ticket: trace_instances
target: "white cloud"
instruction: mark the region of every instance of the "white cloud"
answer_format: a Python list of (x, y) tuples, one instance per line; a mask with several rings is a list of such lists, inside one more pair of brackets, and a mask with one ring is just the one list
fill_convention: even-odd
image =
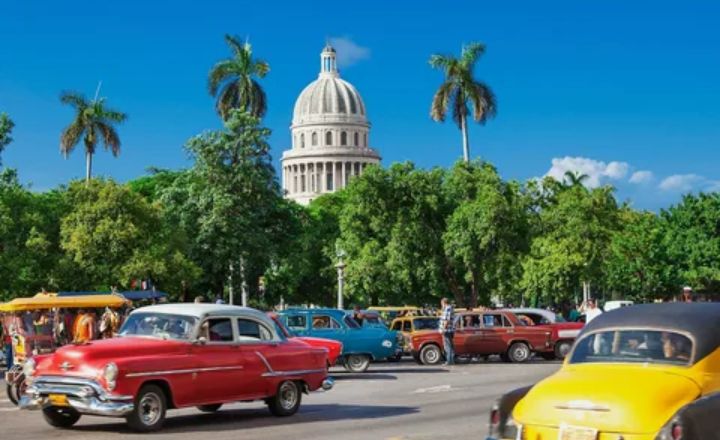
[(654, 174), (650, 171), (645, 170), (641, 170), (633, 173), (629, 180), (630, 183), (637, 184), (642, 184), (650, 182), (654, 179)]
[(703, 177), (695, 174), (675, 174), (677, 175), (672, 175), (662, 180), (659, 185), (659, 188), (664, 191), (685, 192), (690, 191), (699, 186), (707, 186), (709, 183), (711, 187), (713, 184)]
[(332, 37), (328, 39), (330, 43), (336, 50), (337, 56), (337, 62), (340, 67), (347, 67), (366, 59), (370, 59), (370, 49), (359, 45), (349, 38), (347, 37)]
[(588, 177), (584, 182), (587, 187), (594, 188), (601, 186), (608, 180), (619, 180), (625, 178), (628, 172), (630, 167), (628, 163), (614, 161), (607, 163), (588, 158), (567, 156), (563, 158), (554, 158), (552, 161), (552, 166), (546, 174), (562, 182), (565, 177), (565, 173), (568, 171), (587, 175)]

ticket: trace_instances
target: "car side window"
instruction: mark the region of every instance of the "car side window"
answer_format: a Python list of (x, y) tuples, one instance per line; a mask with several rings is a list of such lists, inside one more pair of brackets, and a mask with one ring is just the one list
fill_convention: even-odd
[(287, 317), (287, 327), (291, 330), (305, 330), (307, 325), (307, 321), (305, 316), (301, 315), (292, 315)]
[(403, 331), (406, 332), (411, 332), (412, 330), (412, 323), (410, 320), (407, 320), (403, 321)]
[(233, 342), (234, 338), (233, 333), (232, 322), (230, 318), (214, 318), (206, 320), (203, 324), (202, 323), (200, 336), (204, 336), (209, 342)]
[(238, 325), (239, 341), (270, 341), (274, 339), (271, 331), (263, 325), (254, 320), (244, 319), (238, 319)]
[(395, 321), (392, 325), (392, 330), (398, 331), (401, 330), (402, 324), (403, 324), (402, 321)]
[(478, 315), (472, 315), (468, 314), (463, 317), (463, 328), (469, 329), (478, 328), (480, 327), (480, 316)]
[(483, 325), (486, 327), (502, 327), (503, 325), (502, 315), (491, 314), (485, 314), (487, 315), (483, 315)]
[(502, 315), (502, 326), (505, 327), (512, 327), (512, 325), (509, 319), (504, 315)]
[(313, 329), (337, 329), (341, 326), (333, 319), (329, 316), (322, 315), (318, 315), (313, 317), (312, 325)]

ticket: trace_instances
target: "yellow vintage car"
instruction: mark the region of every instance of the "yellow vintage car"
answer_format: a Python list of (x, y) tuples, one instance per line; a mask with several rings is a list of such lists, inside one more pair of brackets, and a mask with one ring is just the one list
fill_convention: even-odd
[(503, 396), (491, 411), (488, 440), (502, 439), (549, 440), (720, 440), (720, 303), (667, 303), (640, 305), (622, 308), (601, 315), (586, 326), (558, 372), (534, 385), (512, 391)]
[(403, 345), (402, 343), (403, 354), (411, 354), (411, 348), (410, 343), (413, 333), (420, 331), (426, 331), (428, 330), (437, 331), (439, 326), (439, 317), (435, 316), (404, 316), (393, 319), (391, 325), (389, 326), (390, 330), (394, 330), (400, 332), (403, 337)]

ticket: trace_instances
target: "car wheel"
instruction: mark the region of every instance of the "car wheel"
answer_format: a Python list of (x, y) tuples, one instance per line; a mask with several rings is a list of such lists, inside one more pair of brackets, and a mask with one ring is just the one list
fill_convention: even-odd
[(209, 413), (213, 413), (218, 411), (222, 406), (222, 404), (210, 404), (206, 405), (201, 405), (196, 408), (202, 412)]
[(571, 349), (572, 347), (572, 342), (570, 341), (561, 341), (556, 344), (555, 349), (555, 357), (560, 360), (563, 360), (567, 355)]
[(367, 355), (349, 355), (345, 360), (345, 368), (349, 371), (354, 373), (358, 373), (365, 372), (369, 368), (370, 362), (370, 357)]
[(302, 393), (300, 388), (296, 382), (288, 380), (281, 383), (278, 388), (276, 395), (267, 400), (268, 408), (273, 415), (283, 417), (292, 415), (297, 412), (301, 403)]
[(439, 347), (433, 344), (429, 344), (422, 348), (420, 354), (420, 359), (423, 365), (434, 365), (438, 364), (442, 361), (443, 355)]
[(81, 415), (75, 410), (71, 408), (61, 407), (47, 407), (42, 410), (45, 421), (50, 425), (57, 428), (70, 428), (80, 419)]
[(530, 347), (529, 349), (528, 345), (522, 342), (514, 342), (508, 350), (507, 355), (510, 361), (514, 363), (519, 363), (526, 362), (530, 358), (531, 354)]
[(165, 419), (167, 407), (167, 399), (163, 390), (159, 387), (155, 385), (145, 385), (140, 390), (135, 400), (134, 410), (126, 417), (127, 423), (131, 429), (141, 432), (149, 432), (157, 430), (161, 428)]

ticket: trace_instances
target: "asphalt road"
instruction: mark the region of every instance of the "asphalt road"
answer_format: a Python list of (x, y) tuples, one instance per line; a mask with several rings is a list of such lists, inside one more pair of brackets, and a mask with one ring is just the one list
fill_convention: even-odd
[[(336, 379), (336, 387), (328, 392), (317, 392), (304, 397), (300, 411), (290, 418), (272, 417), (262, 403), (242, 403), (225, 406), (216, 414), (204, 414), (192, 409), (170, 411), (164, 429), (152, 437), (157, 439), (246, 440), (303, 439), (320, 440), (383, 439), (412, 440), (482, 438), (486, 431), (489, 410), (498, 395), (513, 388), (533, 383), (559, 369), (559, 363), (538, 360), (525, 364), (508, 364), (495, 361), (456, 365), (452, 368), (419, 366), (411, 362), (376, 364), (366, 374), (350, 374), (337, 367), (331, 372)], [(0, 398), (0, 438), (4, 440), (23, 439), (109, 439), (137, 437), (124, 426), (124, 420), (84, 416), (72, 430), (57, 430), (46, 425), (39, 412), (16, 410), (3, 394)]]

